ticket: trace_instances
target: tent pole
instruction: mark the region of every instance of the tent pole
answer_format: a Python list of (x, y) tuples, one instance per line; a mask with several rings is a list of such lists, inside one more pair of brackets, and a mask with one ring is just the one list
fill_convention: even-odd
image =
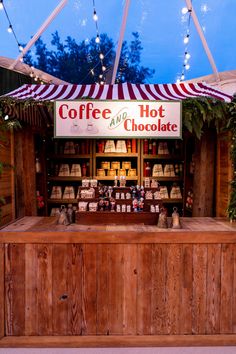
[(24, 56), (33, 45), (54, 19), (66, 4), (69, 1), (67, 0), (62, 0), (50, 15), (45, 21), (34, 36), (31, 39), (27, 44), (23, 50), (15, 60), (9, 67), (10, 70), (13, 70), (21, 58), (25, 57)]
[(200, 38), (205, 51), (211, 66), (214, 74), (215, 74), (216, 80), (217, 82), (220, 81), (220, 77), (213, 57), (211, 52), (209, 48), (205, 37), (197, 16), (192, 4), (191, 0), (185, 0), (186, 4), (188, 9), (191, 13), (192, 18), (197, 31)]
[(113, 68), (113, 70), (111, 84), (114, 84), (115, 82), (116, 77), (119, 63), (121, 51), (123, 40), (127, 19), (129, 9), (130, 1), (131, 0), (126, 0), (124, 8), (124, 11), (122, 21), (119, 38), (116, 54), (115, 61)]

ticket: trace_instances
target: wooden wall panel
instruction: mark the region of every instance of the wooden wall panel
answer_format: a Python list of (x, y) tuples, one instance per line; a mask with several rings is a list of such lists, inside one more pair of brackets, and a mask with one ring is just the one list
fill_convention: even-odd
[(82, 299), (82, 246), (79, 244), (68, 244), (68, 252), (69, 256), (68, 263), (68, 319), (68, 334), (73, 335), (80, 335), (82, 332), (82, 303), (81, 305)]
[(137, 267), (137, 245), (133, 245), (125, 245), (124, 248), (124, 316), (123, 321), (124, 325), (123, 330), (125, 334), (131, 335), (135, 335), (137, 332), (137, 312), (133, 310), (137, 308), (137, 276), (138, 272)]
[(85, 244), (83, 247), (83, 255), (82, 278), (82, 326), (83, 330), (82, 334), (89, 335), (95, 335), (97, 330), (97, 281), (96, 283), (97, 275), (97, 248), (92, 245)]
[[(202, 335), (231, 334), (235, 333), (236, 273), (236, 246), (232, 244), (149, 244), (9, 244), (5, 246), (5, 330), (0, 320), (0, 332), (10, 336), (25, 335), (29, 336), (104, 335), (139, 335)], [(0, 263), (3, 264), (3, 252), (0, 252)]]
[(25, 269), (25, 245), (21, 244), (12, 244), (10, 245), (6, 245), (5, 260), (6, 271), (5, 276), (5, 287), (6, 321), (6, 335), (25, 335)]
[(206, 291), (207, 275), (207, 245), (194, 245), (193, 248), (193, 291), (192, 314), (192, 328), (193, 334), (206, 334), (206, 301), (207, 295)]
[(233, 245), (222, 245), (221, 262), (221, 294), (220, 317), (220, 333), (232, 333), (233, 329), (232, 327), (233, 323), (232, 315), (233, 313), (233, 298), (236, 294), (233, 294), (233, 285), (234, 273), (233, 275), (234, 268), (233, 264), (234, 260), (234, 252)]
[(230, 182), (232, 178), (232, 163), (230, 157), (230, 133), (220, 133), (217, 138), (217, 158), (216, 181), (216, 216), (221, 217), (226, 216), (226, 211), (230, 195)]
[(183, 273), (182, 281), (181, 298), (181, 302), (180, 309), (181, 307), (180, 316), (180, 334), (188, 334), (192, 333), (192, 310), (193, 302), (192, 304), (193, 298), (193, 245), (182, 245), (182, 275)]
[(38, 309), (38, 335), (53, 335), (53, 322), (52, 299), (52, 250), (53, 246), (50, 244), (43, 244), (38, 246), (38, 251), (37, 256), (38, 260), (37, 269), (37, 274), (36, 272), (37, 279)]
[(137, 334), (142, 335), (146, 335), (151, 334), (150, 327), (151, 329), (151, 316), (152, 318), (151, 310), (152, 288), (152, 245), (139, 244), (137, 248), (138, 254), (138, 265), (137, 294)]
[(220, 290), (221, 292), (220, 284), (221, 268), (220, 270), (221, 264), (221, 245), (208, 245), (207, 264), (207, 304), (206, 327), (206, 334), (214, 334), (219, 333), (220, 329), (219, 327), (220, 305)]
[(4, 271), (5, 273), (4, 264), (4, 246), (2, 243), (0, 246), (0, 338), (4, 337), (5, 333), (5, 320), (4, 301), (5, 296), (4, 292)]
[(216, 134), (214, 131), (209, 129), (205, 131), (200, 140), (196, 141), (194, 162), (195, 160), (194, 179), (193, 188), (194, 192), (193, 215), (194, 217), (203, 216), (213, 216), (215, 211), (214, 210), (214, 203), (215, 181), (215, 156)]
[(1, 205), (1, 209), (0, 226), (4, 225), (8, 223), (14, 219), (14, 171), (13, 167), (14, 163), (14, 158), (13, 154), (12, 145), (13, 144), (12, 139), (13, 133), (8, 133), (10, 132), (5, 133), (1, 132), (1, 134), (5, 140), (1, 139), (0, 144), (0, 162), (9, 165), (3, 168), (2, 174), (0, 174), (0, 197), (3, 197), (5, 200), (5, 204)]
[(167, 329), (166, 320), (167, 316), (166, 295), (166, 245), (158, 245), (154, 244), (152, 248), (152, 291), (151, 312), (152, 316), (151, 325), (151, 334), (167, 334)]

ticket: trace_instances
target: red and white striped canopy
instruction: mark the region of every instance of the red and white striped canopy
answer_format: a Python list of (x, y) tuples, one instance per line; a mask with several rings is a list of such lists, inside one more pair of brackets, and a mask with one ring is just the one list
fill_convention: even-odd
[(231, 96), (204, 83), (189, 83), (167, 84), (140, 84), (120, 83), (122, 84), (106, 85), (99, 85), (95, 84), (87, 85), (76, 85), (72, 84), (64, 85), (53, 85), (25, 84), (19, 88), (5, 95), (18, 100), (23, 100), (32, 99), (37, 101), (72, 100), (86, 98), (105, 100), (124, 100), (182, 100), (187, 98), (200, 97), (204, 96), (214, 98), (228, 102), (232, 100)]

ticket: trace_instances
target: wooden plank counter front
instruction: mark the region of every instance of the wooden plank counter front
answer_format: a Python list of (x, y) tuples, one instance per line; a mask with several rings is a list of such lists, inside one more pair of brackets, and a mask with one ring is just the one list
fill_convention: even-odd
[(92, 226), (78, 225), (63, 226), (57, 225), (54, 218), (26, 217), (0, 230), (0, 347), (104, 347), (151, 346), (197, 346), (236, 345), (236, 227), (220, 219), (204, 218), (183, 218), (183, 230), (160, 230), (156, 226), (136, 225), (96, 225)]

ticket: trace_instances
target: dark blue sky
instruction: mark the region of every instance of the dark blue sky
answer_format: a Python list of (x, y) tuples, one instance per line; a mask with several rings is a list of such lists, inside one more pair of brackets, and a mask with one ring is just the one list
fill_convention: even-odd
[[(143, 45), (142, 64), (156, 70), (155, 75), (149, 83), (163, 83), (174, 82), (181, 73), (185, 48), (183, 41), (187, 26), (186, 17), (182, 16), (181, 9), (186, 6), (184, 0), (131, 0), (131, 4), (126, 28), (125, 39), (130, 40), (132, 32), (138, 31)], [(203, 28), (219, 72), (229, 70), (236, 69), (236, 42), (235, 38), (236, 28), (236, 0), (193, 0), (193, 5)], [(69, 0), (66, 6), (43, 34), (42, 39), (50, 45), (51, 33), (57, 30), (63, 40), (69, 35), (73, 37), (78, 41), (90, 39), (96, 35), (95, 24), (92, 18), (93, 10), (93, 0)], [(19, 41), (26, 44), (60, 1), (36, 0), (3, 0)], [(106, 32), (117, 43), (122, 18), (124, 1), (120, 0), (95, 0), (98, 17), (98, 24), (100, 33)], [(188, 49), (191, 55), (189, 62), (190, 68), (186, 73), (185, 79), (189, 79), (205, 75), (211, 74), (212, 70), (208, 61), (192, 20), (190, 24), (190, 38)], [(15, 58), (18, 54), (18, 49), (13, 36), (7, 32), (8, 22), (3, 11), (0, 11), (0, 56)]]

